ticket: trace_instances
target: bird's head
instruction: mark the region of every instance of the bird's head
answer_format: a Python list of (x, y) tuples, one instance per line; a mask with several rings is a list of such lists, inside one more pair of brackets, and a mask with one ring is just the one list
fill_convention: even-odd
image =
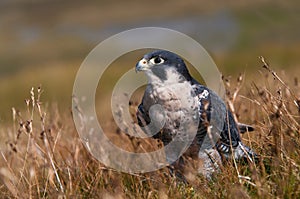
[(177, 55), (171, 52), (164, 50), (157, 50), (144, 55), (142, 59), (136, 64), (136, 72), (142, 71), (145, 72), (148, 77), (149, 81), (162, 81), (162, 82), (175, 80), (173, 81), (180, 81), (185, 80), (189, 81), (192, 79), (186, 66), (183, 60)]

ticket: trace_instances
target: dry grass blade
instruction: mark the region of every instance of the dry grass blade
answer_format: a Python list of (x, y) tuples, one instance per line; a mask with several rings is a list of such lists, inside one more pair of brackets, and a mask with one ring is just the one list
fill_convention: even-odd
[(0, 168), (0, 177), (2, 181), (8, 189), (12, 195), (16, 198), (20, 197), (21, 196), (18, 189), (16, 185), (17, 184), (17, 180), (16, 176), (7, 169), (5, 168)]
[(287, 89), (289, 90), (289, 91), (292, 95), (294, 99), (294, 102), (297, 107), (299, 110), (300, 112), (300, 101), (299, 99), (293, 91), (294, 90), (291, 90), (289, 86), (277, 75), (277, 73), (270, 68), (268, 63), (266, 62), (264, 57), (262, 56), (259, 57), (261, 61), (263, 64), (263, 68), (267, 69), (274, 77), (275, 78)]

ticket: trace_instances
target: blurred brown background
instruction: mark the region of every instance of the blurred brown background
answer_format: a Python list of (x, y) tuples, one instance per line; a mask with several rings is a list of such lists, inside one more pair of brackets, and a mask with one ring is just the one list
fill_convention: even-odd
[[(300, 2), (295, 0), (283, 1), (254, 0), (250, 3), (246, 1), (229, 1), (225, 2), (197, 0), (179, 1), (170, 0), (162, 1), (155, 0), (149, 1), (112, 1), (104, 0), (98, 1), (60, 0), (34, 0), (30, 1), (16, 0), (1, 0), (0, 5), (0, 95), (0, 125), (11, 120), (11, 107), (22, 109), (31, 87), (42, 85), (44, 92), (42, 100), (45, 103), (57, 103), (61, 111), (70, 109), (73, 82), (77, 71), (81, 63), (92, 49), (100, 42), (112, 35), (128, 29), (146, 26), (156, 26), (174, 29), (182, 32), (199, 41), (211, 55), (222, 73), (226, 75), (236, 75), (241, 72), (246, 74), (246, 81), (256, 81), (258, 71), (262, 68), (257, 56), (263, 55), (270, 63), (272, 67), (279, 71), (284, 70), (288, 77), (300, 75), (299, 63), (300, 47)], [(113, 85), (116, 79), (127, 70), (134, 67), (143, 52), (126, 56), (115, 63), (113, 67), (106, 72), (106, 80), (101, 81), (103, 85)], [(110, 86), (104, 86), (108, 94)]]

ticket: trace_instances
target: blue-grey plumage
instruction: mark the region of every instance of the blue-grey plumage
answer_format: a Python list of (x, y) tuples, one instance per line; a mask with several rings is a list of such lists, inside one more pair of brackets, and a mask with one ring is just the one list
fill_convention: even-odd
[[(248, 158), (246, 159), (252, 160), (256, 155), (251, 149), (243, 144), (240, 136), (240, 132), (250, 131), (254, 130), (251, 126), (240, 124), (235, 121), (231, 111), (228, 110), (224, 101), (213, 91), (197, 82), (190, 74), (183, 60), (177, 55), (171, 52), (163, 50), (157, 50), (147, 54), (136, 64), (136, 71), (144, 71), (148, 79), (148, 84), (141, 103), (138, 108), (137, 115), (138, 121), (140, 126), (147, 126), (151, 121), (149, 114), (149, 110), (151, 106), (158, 103), (168, 110), (171, 113), (165, 115), (166, 121), (160, 133), (153, 136), (155, 138), (161, 139), (166, 146), (171, 141), (178, 126), (173, 122), (179, 118), (175, 118), (172, 115), (172, 111), (177, 109), (172, 97), (165, 97), (171, 94), (167, 92), (168, 85), (187, 83), (192, 87), (193, 91), (191, 94), (193, 98), (197, 98), (198, 102), (199, 124), (195, 142), (199, 151), (210, 127), (211, 129), (213, 127), (219, 133), (217, 142), (213, 146), (208, 144), (212, 142), (206, 142), (206, 148), (216, 148), (220, 154), (227, 158), (233, 157), (237, 159)], [(177, 89), (179, 95), (183, 94), (184, 86)]]

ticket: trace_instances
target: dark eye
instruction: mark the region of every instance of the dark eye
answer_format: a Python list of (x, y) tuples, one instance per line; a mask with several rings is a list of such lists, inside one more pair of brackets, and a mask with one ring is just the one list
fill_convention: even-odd
[(165, 60), (160, 57), (155, 57), (153, 58), (149, 61), (153, 64), (160, 64), (164, 62), (164, 61)]

